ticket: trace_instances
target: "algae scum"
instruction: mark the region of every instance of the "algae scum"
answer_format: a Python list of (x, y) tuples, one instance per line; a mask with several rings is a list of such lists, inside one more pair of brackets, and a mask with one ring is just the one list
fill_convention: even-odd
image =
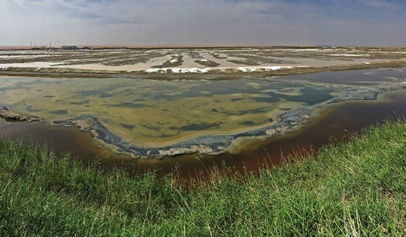
[(132, 154), (137, 157), (174, 155), (195, 152), (215, 154), (227, 151), (234, 141), (243, 137), (271, 136), (297, 126), (307, 119), (314, 109), (329, 104), (354, 99), (360, 100), (373, 99), (381, 92), (403, 88), (406, 75), (404, 69), (379, 69), (344, 72), (328, 72), (305, 75), (267, 78), (244, 77), (233, 80), (212, 80), (174, 81), (116, 78), (45, 78), (23, 77), (0, 77), (0, 103), (5, 104), (13, 110), (41, 117), (56, 124), (81, 126), (85, 122), (95, 137), (107, 144), (115, 146), (116, 150)]

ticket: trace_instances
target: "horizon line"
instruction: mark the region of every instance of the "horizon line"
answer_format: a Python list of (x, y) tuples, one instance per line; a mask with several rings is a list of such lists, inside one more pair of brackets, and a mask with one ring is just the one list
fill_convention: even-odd
[(29, 45), (0, 45), (0, 49), (60, 49), (63, 47), (72, 47), (96, 49), (105, 49), (112, 48), (110, 49), (118, 48), (141, 49), (146, 48), (150, 49), (181, 48), (279, 48), (287, 47), (298, 48), (307, 48), (330, 47), (350, 47), (373, 48), (406, 48), (406, 46), (387, 46), (377, 45), (373, 46), (351, 45), (330, 45), (326, 44), (316, 45), (295, 45), (291, 44), (283, 45), (263, 45), (241, 44), (217, 44), (219, 45), (211, 44), (206, 45), (204, 44), (67, 44), (58, 46), (41, 45), (37, 45), (33, 46)]

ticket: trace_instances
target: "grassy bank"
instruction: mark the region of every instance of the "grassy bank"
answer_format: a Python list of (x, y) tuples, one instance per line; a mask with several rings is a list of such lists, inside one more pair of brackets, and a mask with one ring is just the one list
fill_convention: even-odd
[(326, 147), (318, 154), (317, 158), (309, 157), (299, 162), (270, 170), (263, 170), (259, 176), (250, 176), (240, 180), (226, 178), (188, 191), (177, 185), (172, 177), (158, 179), (151, 173), (132, 178), (120, 171), (104, 174), (94, 168), (88, 168), (68, 160), (56, 161), (51, 155), (36, 147), (0, 140), (0, 236), (30, 236), (34, 235), (49, 236), (237, 236), (257, 236), (328, 235), (369, 236), (384, 235), (401, 236), (406, 233), (406, 123), (386, 123), (385, 125), (365, 130), (364, 135), (347, 143)]

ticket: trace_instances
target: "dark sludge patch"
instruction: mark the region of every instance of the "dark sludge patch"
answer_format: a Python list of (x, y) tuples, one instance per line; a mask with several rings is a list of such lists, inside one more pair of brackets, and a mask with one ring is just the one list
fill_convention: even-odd
[(142, 98), (138, 98), (133, 100), (135, 102), (146, 101), (146, 99)]
[(248, 114), (255, 114), (260, 113), (269, 112), (270, 109), (269, 108), (261, 107), (263, 108), (249, 109), (251, 110), (237, 111), (224, 111), (220, 109), (214, 108), (210, 111), (212, 112), (221, 113), (230, 116), (236, 116)]
[(137, 108), (148, 107), (150, 107), (144, 104), (140, 104), (128, 102), (124, 102), (125, 103), (114, 104), (110, 104), (109, 106), (116, 107), (120, 107), (133, 108)]
[(180, 134), (180, 132), (178, 131), (174, 132), (173, 134), (171, 133), (161, 133), (161, 134), (157, 136), (153, 136), (156, 138), (162, 138), (160, 139), (164, 138), (168, 138), (176, 136)]
[(110, 94), (105, 93), (105, 94), (100, 95), (99, 97), (101, 98), (105, 98), (112, 97), (112, 95)]
[(239, 112), (236, 112), (233, 114), (238, 115), (251, 114), (262, 113), (269, 112), (270, 110), (270, 109), (266, 107), (261, 107), (263, 108), (259, 108), (247, 110)]
[(261, 125), (268, 122), (272, 122), (275, 121), (271, 118), (261, 121), (258, 122), (258, 121), (247, 120), (247, 121), (240, 122), (239, 124), (247, 126), (254, 126)]
[(41, 110), (39, 109), (33, 109), (32, 106), (29, 106), (25, 109), (29, 112), (41, 112)]
[(256, 102), (260, 102), (273, 103), (281, 101), (279, 100), (281, 99), (276, 96), (266, 96), (262, 97), (258, 97), (250, 98)]
[(64, 109), (60, 110), (49, 111), (49, 113), (59, 115), (64, 115), (68, 114), (68, 110)]
[(280, 108), (280, 110), (284, 111), (288, 111), (293, 109), (291, 108), (286, 108), (282, 107), (284, 108)]
[(279, 90), (279, 92), (286, 93), (288, 93), (295, 92), (295, 88), (287, 88)]
[(143, 123), (139, 124), (143, 127), (144, 127), (151, 130), (159, 132), (161, 128), (162, 127), (152, 125), (152, 124)]
[(125, 128), (131, 130), (135, 128), (135, 126), (133, 125), (121, 123), (120, 125)]
[(78, 91), (76, 94), (80, 96), (91, 96), (89, 97), (93, 96), (95, 97), (104, 98), (111, 97), (112, 95), (103, 91), (99, 90), (80, 90), (82, 91)]
[[(270, 97), (277, 98), (280, 100), (282, 99), (288, 101), (297, 102), (301, 102), (305, 103), (309, 105), (314, 105), (323, 102), (327, 101), (333, 98), (333, 96), (329, 93), (333, 92), (333, 90), (325, 88), (306, 87), (301, 89), (300, 90), (301, 95), (288, 95), (271, 92), (269, 93)], [(261, 102), (267, 102), (266, 99), (261, 99), (265, 97), (260, 97), (258, 98), (253, 98), (254, 100), (258, 102), (262, 100), (264, 100)]]
[(74, 101), (70, 103), (73, 105), (84, 105), (89, 103), (91, 101), (89, 100), (84, 100), (80, 101)]
[(183, 126), (177, 127), (172, 127), (170, 128), (174, 130), (191, 131), (197, 131), (202, 130), (215, 128), (219, 128), (221, 124), (222, 123), (217, 122), (215, 123), (204, 123), (196, 124), (198, 123), (188, 124)]
[(247, 126), (253, 126), (261, 124), (262, 123), (254, 122), (256, 121), (252, 121), (248, 120), (250, 121), (244, 121), (239, 124), (241, 124)]

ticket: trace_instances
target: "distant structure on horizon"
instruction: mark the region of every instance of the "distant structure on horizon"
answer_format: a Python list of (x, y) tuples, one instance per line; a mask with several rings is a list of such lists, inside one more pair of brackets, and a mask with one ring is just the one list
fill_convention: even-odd
[(84, 46), (79, 47), (81, 46), (62, 46), (60, 47), (64, 50), (77, 50), (86, 49), (90, 49), (90, 47)]
[(54, 46), (33, 46), (31, 43), (30, 48), (32, 50), (66, 50), (80, 50), (91, 49), (90, 47), (86, 46), (76, 46), (72, 45)]

